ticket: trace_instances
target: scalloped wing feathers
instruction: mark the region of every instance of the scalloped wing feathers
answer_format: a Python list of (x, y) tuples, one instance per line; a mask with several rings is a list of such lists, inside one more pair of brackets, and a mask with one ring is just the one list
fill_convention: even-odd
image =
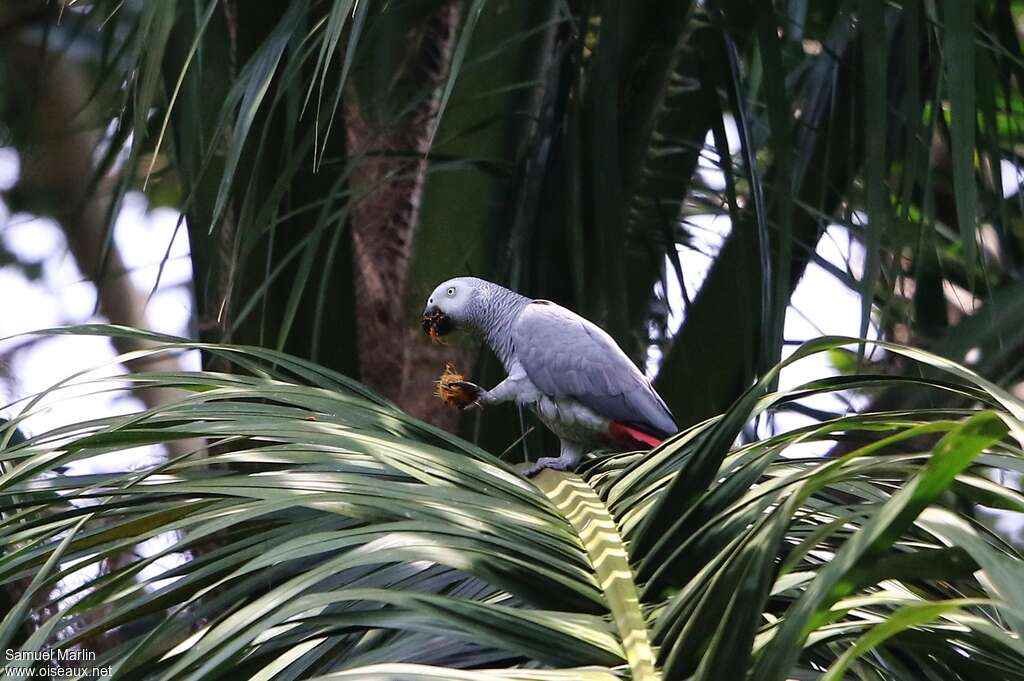
[(593, 323), (565, 308), (547, 301), (533, 301), (522, 310), (513, 327), (515, 353), (522, 367), (530, 379), (542, 392), (557, 397), (572, 397), (607, 419), (633, 424), (655, 435), (666, 437), (678, 429), (671, 412), (649, 382), (608, 334)]

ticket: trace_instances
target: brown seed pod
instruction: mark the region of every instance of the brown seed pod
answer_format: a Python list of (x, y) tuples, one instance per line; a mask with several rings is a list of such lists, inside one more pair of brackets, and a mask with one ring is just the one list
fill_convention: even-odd
[(446, 364), (445, 370), (436, 382), (435, 395), (448, 405), (464, 409), (475, 401), (476, 395), (465, 387), (457, 384), (466, 380), (463, 375), (456, 372), (451, 364)]

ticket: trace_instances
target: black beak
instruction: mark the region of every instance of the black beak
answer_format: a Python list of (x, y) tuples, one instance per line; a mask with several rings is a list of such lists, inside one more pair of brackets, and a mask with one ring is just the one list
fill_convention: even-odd
[(434, 337), (444, 336), (450, 333), (455, 329), (455, 325), (454, 321), (437, 307), (433, 305), (429, 305), (423, 310), (422, 327), (425, 333)]

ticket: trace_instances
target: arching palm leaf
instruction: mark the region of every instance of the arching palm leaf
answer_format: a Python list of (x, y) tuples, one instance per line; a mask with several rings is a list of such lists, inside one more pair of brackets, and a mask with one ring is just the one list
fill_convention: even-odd
[[(957, 498), (1024, 513), (1023, 495), (984, 476), (984, 470), (1021, 470), (1022, 404), (964, 369), (917, 351), (890, 346), (947, 373), (944, 380), (920, 380), (917, 390), (957, 391), (979, 406), (972, 409), (864, 414), (842, 418), (746, 444), (734, 444), (739, 427), (763, 411), (807, 395), (845, 389), (878, 390), (905, 379), (868, 375), (816, 382), (791, 391), (765, 394), (768, 376), (726, 414), (685, 431), (652, 453), (598, 455), (576, 475), (547, 474), (534, 486), (487, 452), (414, 419), (339, 374), (263, 349), (203, 345), (148, 335), (155, 353), (199, 347), (246, 369), (248, 376), (195, 372), (122, 375), (119, 386), (178, 388), (183, 397), (159, 409), (71, 425), (8, 445), (0, 455), (0, 583), (31, 580), (24, 601), (50, 608), (26, 640), (29, 607), (14, 608), (0, 626), (0, 638), (20, 650), (89, 648), (117, 627), (121, 636), (95, 663), (112, 666), (112, 678), (212, 679), (241, 674), (255, 678), (462, 679), (759, 678), (812, 677), (831, 667), (831, 678), (1019, 678), (1024, 665), (1024, 603), (1016, 586), (1024, 576), (1020, 554), (957, 507)], [(94, 456), (182, 438), (203, 438), (209, 451), (124, 473), (74, 473)], [(799, 445), (865, 434), (873, 438), (837, 460), (801, 454)], [(851, 342), (837, 337), (808, 344), (797, 355), (820, 352)], [(96, 566), (135, 547), (135, 558), (102, 572)], [(72, 381), (108, 390), (110, 381), (85, 377)], [(77, 332), (136, 333), (96, 326)], [(635, 646), (650, 636), (653, 657)]]

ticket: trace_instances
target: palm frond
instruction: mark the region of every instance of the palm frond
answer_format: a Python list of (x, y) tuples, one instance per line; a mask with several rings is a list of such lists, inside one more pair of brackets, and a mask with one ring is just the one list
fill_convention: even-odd
[[(263, 349), (201, 344), (147, 334), (152, 354), (196, 348), (231, 359), (245, 374), (142, 372), (116, 377), (121, 389), (176, 388), (183, 397), (159, 408), (81, 423), (34, 435), (0, 450), (0, 584), (31, 579), (24, 601), (51, 613), (32, 627), (28, 607), (19, 606), (0, 624), (0, 632), (20, 650), (75, 649), (118, 629), (120, 636), (96, 663), (114, 666), (113, 678), (210, 679), (242, 673), (262, 678), (721, 678), (722, 673), (770, 680), (869, 669), (879, 678), (1013, 678), (1024, 662), (1024, 605), (1016, 587), (1024, 573), (1019, 551), (960, 509), (962, 500), (1024, 513), (1021, 492), (984, 477), (988, 470), (1024, 470), (1024, 404), (958, 364), (892, 343), (884, 346), (944, 375), (916, 380), (914, 389), (959, 393), (977, 407), (855, 414), (738, 445), (735, 436), (746, 421), (807, 395), (846, 390), (879, 390), (908, 380), (890, 375), (856, 375), (816, 381), (789, 391), (769, 392), (769, 375), (726, 414), (689, 428), (651, 453), (600, 454), (574, 476), (548, 473), (536, 486), (478, 447), (410, 417), (352, 381), (303, 360)], [(201, 438), (209, 450), (120, 474), (83, 471), (97, 455), (186, 438)], [(862, 445), (833, 460), (800, 452), (801, 445), (860, 437)], [(826, 338), (804, 346), (791, 361), (851, 344), (852, 338)], [(60, 397), (62, 386), (28, 402), (18, 424), (31, 424), (31, 413)], [(112, 383), (83, 374), (66, 384), (108, 389)], [(131, 548), (133, 559), (105, 571), (96, 567)], [(53, 332), (141, 334), (106, 326)], [(654, 648), (648, 656), (642, 640), (649, 629)]]

